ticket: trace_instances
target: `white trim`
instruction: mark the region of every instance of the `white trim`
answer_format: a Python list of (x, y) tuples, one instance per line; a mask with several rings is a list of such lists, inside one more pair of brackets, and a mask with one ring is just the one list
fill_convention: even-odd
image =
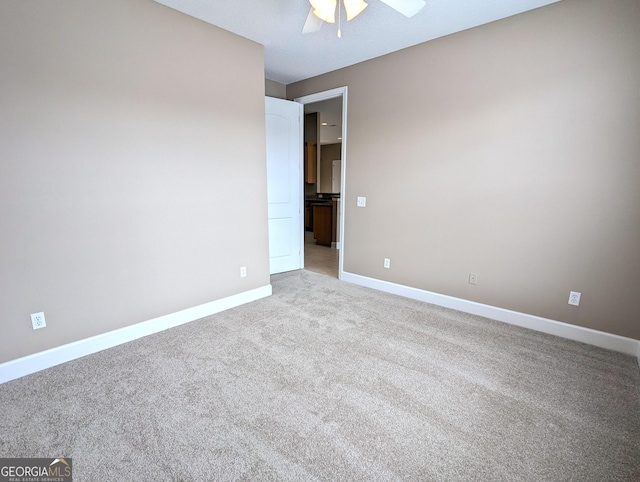
[(265, 286), (244, 292), (174, 313), (162, 316), (109, 332), (67, 344), (0, 364), (0, 384), (51, 367), (125, 343), (227, 310), (272, 295), (272, 285)]
[(300, 97), (293, 100), (302, 104), (314, 103), (339, 97), (345, 93), (347, 89), (346, 85), (345, 87), (340, 87), (321, 92)]
[(637, 356), (640, 365), (640, 340), (625, 337), (536, 316), (453, 297), (359, 275), (345, 272), (342, 279), (347, 282), (393, 294), (476, 315), (572, 340), (627, 354)]
[(305, 249), (305, 190), (304, 167), (304, 151), (305, 147), (304, 142), (304, 107), (301, 103), (299, 106), (299, 117), (298, 121), (299, 127), (299, 155), (298, 172), (299, 200), (299, 221), (301, 228), (302, 236), (300, 240), (299, 263), (300, 269), (304, 269)]
[[(345, 86), (326, 91), (295, 98), (294, 101), (303, 104), (314, 103), (339, 97), (342, 97), (342, 130), (341, 153), (341, 189), (340, 196), (341, 200), (340, 205), (340, 233), (339, 264), (338, 278), (343, 279), (343, 273), (344, 249), (340, 249), (344, 246), (345, 230), (346, 180), (346, 167), (347, 157), (346, 153), (347, 139), (347, 104), (348, 88)], [(303, 245), (304, 243), (304, 228), (303, 230)]]

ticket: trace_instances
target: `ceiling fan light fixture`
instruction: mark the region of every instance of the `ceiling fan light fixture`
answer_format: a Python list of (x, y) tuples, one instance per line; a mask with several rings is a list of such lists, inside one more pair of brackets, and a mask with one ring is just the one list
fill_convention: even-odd
[(343, 0), (347, 15), (347, 22), (354, 18), (364, 10), (368, 5), (364, 0)]
[(313, 10), (314, 14), (319, 18), (325, 22), (330, 23), (335, 23), (335, 13), (331, 14), (327, 12), (318, 10)]
[(309, 0), (313, 8), (314, 8), (313, 13), (319, 18), (324, 21), (328, 23), (335, 23), (336, 0)]

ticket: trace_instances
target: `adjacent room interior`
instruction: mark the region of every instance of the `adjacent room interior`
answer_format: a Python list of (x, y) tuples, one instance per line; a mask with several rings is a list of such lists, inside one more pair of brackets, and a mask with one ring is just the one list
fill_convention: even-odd
[(304, 154), (303, 167), (304, 189), (304, 224), (305, 236), (304, 265), (306, 269), (338, 278), (338, 250), (340, 246), (340, 214), (342, 166), (342, 96), (332, 99), (304, 105)]

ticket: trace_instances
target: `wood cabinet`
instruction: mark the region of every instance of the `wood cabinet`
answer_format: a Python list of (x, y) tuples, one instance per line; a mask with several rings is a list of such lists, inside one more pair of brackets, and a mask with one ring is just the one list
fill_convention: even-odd
[(313, 209), (312, 205), (309, 201), (305, 201), (305, 231), (313, 231)]
[(333, 199), (332, 202), (332, 247), (334, 247), (338, 241), (338, 236), (339, 214), (339, 202), (337, 199)]
[(332, 221), (333, 215), (333, 209), (332, 205), (313, 205), (313, 228), (314, 236), (316, 240), (316, 244), (331, 247), (332, 239), (332, 231), (333, 225)]
[(304, 175), (306, 183), (315, 184), (317, 180), (317, 144), (313, 142), (305, 143), (304, 156)]

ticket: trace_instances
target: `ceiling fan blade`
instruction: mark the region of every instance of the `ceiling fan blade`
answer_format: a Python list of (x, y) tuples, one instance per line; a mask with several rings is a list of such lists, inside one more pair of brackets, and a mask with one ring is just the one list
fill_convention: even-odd
[(311, 8), (302, 30), (302, 33), (305, 34), (313, 33), (319, 31), (324, 21), (316, 16), (313, 12), (314, 12), (314, 8)]
[(422, 9), (425, 5), (425, 0), (380, 0), (389, 6), (407, 17), (412, 17)]

